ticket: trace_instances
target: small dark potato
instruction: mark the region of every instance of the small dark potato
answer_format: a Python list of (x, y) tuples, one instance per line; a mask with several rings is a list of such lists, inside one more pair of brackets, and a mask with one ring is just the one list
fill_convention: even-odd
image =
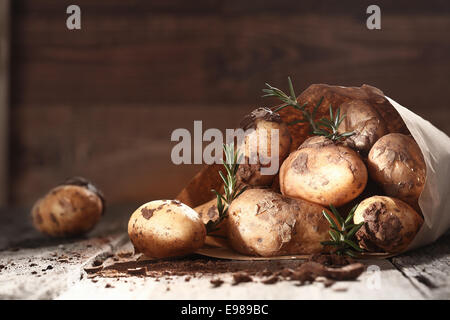
[(370, 151), (368, 158), (368, 164), (369, 174), (383, 189), (386, 195), (398, 198), (413, 206), (416, 210), (420, 210), (418, 203), (418, 199), (424, 187), (426, 178), (426, 165), (421, 150), (413, 138), (409, 136), (397, 133), (393, 133), (384, 136), (376, 142)]
[(56, 187), (48, 192), (45, 196), (37, 201), (33, 207), (31, 213), (35, 228), (44, 233), (50, 236), (56, 237), (73, 236), (80, 235), (86, 233), (92, 229), (100, 219), (104, 211), (104, 199), (102, 194), (93, 184), (82, 178), (73, 178), (66, 181), (63, 185)]
[[(245, 131), (251, 129), (255, 130), (246, 135), (243, 142), (238, 148), (239, 153), (244, 156), (244, 163), (239, 166), (237, 177), (239, 182), (253, 186), (267, 186), (271, 185), (278, 171), (279, 167), (283, 161), (288, 155), (291, 143), (291, 138), (286, 124), (281, 119), (278, 113), (272, 111), (266, 108), (258, 108), (244, 118), (241, 124), (241, 128)], [(278, 130), (278, 161), (278, 167), (273, 174), (263, 174), (261, 171), (263, 167), (267, 168), (271, 166), (273, 162), (265, 163), (261, 163), (261, 158), (272, 158), (271, 149), (272, 143), (271, 134), (274, 130)], [(251, 159), (256, 159), (255, 163), (251, 163)]]
[(419, 230), (423, 223), (423, 218), (410, 206), (406, 203), (398, 199), (384, 196), (373, 196), (361, 202), (355, 212), (354, 217), (354, 224), (365, 223), (357, 233), (355, 233), (361, 247), (372, 252), (379, 252), (396, 253), (404, 251), (412, 241)]
[(374, 107), (364, 101), (358, 100), (353, 100), (343, 104), (340, 109), (342, 115), (346, 114), (344, 120), (339, 127), (338, 131), (339, 133), (348, 132), (354, 132), (354, 134), (346, 139), (346, 142), (349, 146), (365, 155), (367, 155), (374, 143), (380, 138), (388, 133), (388, 130), (384, 120)]
[(356, 198), (364, 189), (366, 185), (368, 176), (366, 167), (358, 153), (340, 143), (336, 143), (324, 137), (316, 136), (308, 139), (300, 146), (298, 150), (290, 154), (288, 158), (283, 163), (280, 170), (280, 187), (282, 194), (290, 197), (303, 199), (312, 202), (325, 206), (332, 204), (337, 207), (345, 204)]

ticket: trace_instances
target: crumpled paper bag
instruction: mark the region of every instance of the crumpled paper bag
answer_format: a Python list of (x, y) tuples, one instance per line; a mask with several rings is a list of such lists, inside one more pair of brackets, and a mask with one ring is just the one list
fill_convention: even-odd
[(389, 97), (386, 97), (392, 105), (399, 113), (413, 137), (418, 144), (423, 154), (425, 160), (427, 172), (426, 182), (422, 193), (419, 198), (419, 205), (422, 211), (424, 218), (424, 223), (408, 249), (409, 250), (423, 246), (433, 242), (445, 233), (450, 227), (450, 138), (444, 133), (429, 122), (398, 103)]

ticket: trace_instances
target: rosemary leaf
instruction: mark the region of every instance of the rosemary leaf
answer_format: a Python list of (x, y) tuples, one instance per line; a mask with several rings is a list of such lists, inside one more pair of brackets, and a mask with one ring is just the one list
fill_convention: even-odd
[(334, 220), (324, 209), (322, 212), (324, 216), (330, 224), (330, 228), (329, 233), (332, 241), (328, 241), (320, 242), (324, 245), (332, 246), (336, 247), (336, 253), (341, 254), (346, 254), (353, 257), (356, 257), (358, 252), (363, 252), (363, 249), (360, 248), (358, 244), (353, 241), (353, 238), (356, 232), (361, 228), (364, 223), (356, 224), (352, 224), (352, 219), (357, 206), (354, 206), (350, 211), (346, 219), (344, 220), (335, 207), (331, 203), (329, 206), (331, 211), (341, 226), (338, 228)]
[(214, 221), (210, 220), (205, 225), (208, 234), (217, 230), (218, 230), (218, 226), (227, 216), (229, 207), (232, 201), (240, 195), (245, 189), (245, 188), (238, 189), (236, 176), (240, 162), (238, 160), (242, 160), (242, 155), (238, 154), (238, 151), (235, 152), (234, 144), (232, 143), (228, 145), (224, 144), (223, 148), (225, 156), (225, 161), (223, 161), (223, 165), (226, 171), (226, 177), (221, 170), (219, 174), (224, 184), (224, 195), (213, 189), (211, 191), (216, 194), (217, 202), (217, 209), (220, 216)]
[(355, 250), (359, 252), (363, 252), (363, 251), (357, 244), (350, 240), (346, 239), (345, 239), (342, 241), (351, 247)]
[(322, 212), (322, 213), (325, 217), (331, 226), (335, 228), (335, 229), (339, 229), (335, 222), (334, 221), (330, 216), (324, 209)]
[(344, 224), (344, 221), (339, 213), (335, 207), (331, 204), (329, 206), (333, 214), (336, 218), (341, 227), (342, 228)]
[(354, 226), (347, 234), (347, 236), (350, 238), (354, 236), (352, 235), (355, 235), (358, 230), (362, 227), (364, 223), (362, 222), (359, 224)]
[(352, 208), (349, 213), (345, 221), (346, 224), (350, 223), (353, 220), (354, 214), (358, 206), (358, 204), (353, 207)]
[(304, 122), (308, 122), (310, 126), (310, 130), (313, 134), (323, 136), (334, 141), (338, 141), (354, 134), (355, 133), (349, 132), (338, 134), (338, 128), (346, 116), (341, 114), (340, 108), (337, 108), (335, 115), (331, 105), (329, 107), (329, 111), (330, 119), (325, 119), (323, 118), (316, 122), (315, 123), (315, 118), (319, 107), (322, 103), (324, 99), (323, 95), (313, 108), (312, 112), (310, 112), (305, 109), (307, 105), (306, 103), (301, 106), (298, 103), (290, 76), (288, 78), (289, 96), (281, 90), (266, 83), (266, 88), (261, 90), (266, 94), (262, 97), (276, 97), (285, 104), (274, 110), (277, 112), (289, 106), (300, 111), (302, 114), (304, 121), (299, 121), (291, 122), (290, 125)]

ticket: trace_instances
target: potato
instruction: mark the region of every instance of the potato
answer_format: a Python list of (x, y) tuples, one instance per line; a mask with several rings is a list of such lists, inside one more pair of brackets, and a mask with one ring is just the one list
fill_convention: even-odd
[[(246, 135), (243, 142), (238, 148), (238, 152), (244, 156), (244, 162), (239, 167), (237, 177), (239, 182), (253, 186), (267, 186), (271, 185), (278, 171), (280, 165), (287, 156), (289, 152), (291, 141), (289, 131), (285, 123), (283, 123), (278, 113), (276, 113), (266, 108), (258, 108), (244, 118), (241, 124), (241, 128), (245, 131), (250, 129), (254, 129), (252, 132)], [(271, 148), (272, 144), (271, 134), (274, 130), (278, 130), (278, 146), (278, 153), (277, 158), (278, 164), (272, 174), (265, 174), (260, 171), (264, 167), (269, 168), (273, 162), (263, 163), (259, 160), (262, 158), (266, 159), (272, 157), (272, 152)], [(256, 159), (252, 163), (251, 159)]]
[(346, 114), (344, 120), (339, 127), (338, 131), (339, 133), (350, 132), (354, 132), (354, 134), (346, 139), (346, 143), (355, 150), (360, 151), (362, 154), (367, 155), (374, 143), (380, 138), (388, 133), (388, 130), (384, 120), (378, 112), (371, 105), (364, 101), (358, 100), (353, 100), (343, 104), (340, 108), (341, 114), (342, 115)]
[(161, 258), (190, 254), (199, 248), (204, 244), (206, 233), (205, 227), (197, 212), (179, 201), (173, 200), (155, 200), (147, 203), (139, 207), (132, 215), (129, 221), (128, 228), (129, 237), (135, 248), (136, 252), (140, 252), (150, 257)]
[[(202, 205), (195, 208), (194, 209), (199, 215), (203, 223), (206, 225), (210, 220), (215, 221), (219, 218), (219, 213), (217, 209), (217, 199), (215, 198), (211, 200)], [(226, 223), (222, 222), (217, 226), (218, 230), (213, 232), (212, 235), (226, 236)]]
[(360, 203), (365, 199), (373, 196), (380, 195), (384, 194), (384, 193), (380, 186), (374, 181), (369, 176), (368, 179), (366, 186), (362, 193), (357, 197), (351, 201), (347, 203), (342, 206), (337, 207), (338, 210), (344, 218), (346, 218), (348, 214), (354, 207)]
[(302, 199), (322, 205), (327, 206), (331, 204), (337, 207), (346, 204), (358, 196), (365, 188), (367, 181), (367, 170), (359, 155), (353, 150), (339, 143), (335, 143), (325, 137), (317, 136), (308, 139), (300, 146), (298, 150), (290, 154), (288, 158), (283, 163), (280, 170), (280, 188), (282, 194), (290, 197)]
[(398, 253), (406, 249), (416, 235), (423, 223), (422, 217), (410, 206), (406, 203), (398, 199), (385, 196), (373, 196), (362, 201), (357, 208), (354, 215), (354, 224), (365, 222), (361, 229), (356, 233), (356, 237), (361, 247), (369, 251), (378, 252)]
[(286, 197), (267, 189), (251, 189), (243, 192), (238, 198), (234, 200), (229, 208), (227, 221), (228, 227), (228, 236), (231, 246), (238, 252), (249, 255), (268, 256), (295, 254), (309, 254), (321, 252), (327, 249), (320, 242), (329, 240), (329, 224), (322, 214), (324, 207), (302, 200)]
[(36, 202), (31, 211), (32, 220), (35, 228), (43, 233), (53, 237), (74, 236), (83, 234), (91, 230), (101, 218), (105, 208), (103, 195), (94, 185), (83, 178), (78, 177), (67, 180), (64, 184), (52, 189), (43, 197)]
[(383, 189), (386, 195), (398, 198), (406, 202), (418, 210), (420, 210), (418, 203), (418, 199), (424, 187), (426, 178), (426, 165), (421, 150), (413, 138), (409, 136), (397, 133), (392, 133), (382, 137), (377, 141), (369, 152), (368, 161), (369, 174)]
[(206, 224), (211, 220), (214, 221), (218, 219), (219, 215), (219, 213), (217, 209), (217, 199), (215, 198), (193, 209), (199, 214), (199, 215), (203, 223)]

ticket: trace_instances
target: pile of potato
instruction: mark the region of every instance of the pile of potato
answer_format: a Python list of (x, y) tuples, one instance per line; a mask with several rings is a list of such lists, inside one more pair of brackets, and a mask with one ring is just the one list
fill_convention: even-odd
[[(315, 117), (320, 118), (328, 115), (330, 104), (346, 115), (337, 132), (355, 132), (351, 136), (337, 141), (311, 134), (308, 124), (287, 125), (300, 116), (294, 109), (285, 108), (277, 112), (267, 108), (257, 108), (241, 121), (242, 129), (255, 128), (235, 150), (245, 157), (237, 172), (238, 185), (248, 188), (228, 207), (228, 216), (219, 225), (219, 229), (211, 234), (242, 254), (268, 257), (281, 255), (310, 254), (333, 251), (333, 247), (321, 243), (330, 240), (330, 225), (323, 214), (323, 210), (339, 224), (329, 207), (333, 204), (343, 215), (358, 204), (353, 219), (355, 224), (364, 223), (355, 236), (360, 247), (370, 252), (396, 253), (405, 250), (414, 238), (423, 223), (418, 200), (426, 181), (426, 166), (420, 149), (409, 133), (401, 118), (379, 89), (365, 85), (359, 88), (322, 85), (312, 85), (297, 98), (298, 104), (306, 104), (310, 108), (322, 100)], [(129, 219), (128, 232), (136, 251), (158, 258), (188, 254), (203, 246), (207, 235), (205, 224), (218, 218), (217, 201), (210, 189), (220, 190), (221, 182), (218, 172), (220, 165), (210, 165), (200, 172), (178, 196), (176, 200), (160, 200), (147, 203), (138, 208)], [(76, 235), (89, 231), (98, 221), (104, 210), (103, 195), (90, 183), (78, 178), (52, 190), (33, 207), (32, 214), (36, 228), (52, 236)], [(271, 175), (263, 175), (260, 169), (271, 164), (252, 163), (248, 160), (261, 150), (271, 150), (271, 143), (278, 143), (280, 171)], [(279, 141), (256, 138), (259, 130), (278, 130)]]
[[(297, 98), (299, 104), (307, 103), (311, 107), (323, 98), (322, 106), (318, 110), (318, 118), (327, 114), (329, 105), (340, 108), (342, 113), (347, 115), (339, 127), (339, 132), (355, 132), (352, 136), (337, 142), (321, 136), (311, 135), (307, 126), (301, 123), (291, 126), (286, 125), (300, 115), (293, 110), (283, 109), (278, 113), (266, 108), (258, 108), (243, 119), (241, 128), (254, 127), (256, 136), (259, 130), (279, 130), (279, 162), (281, 166), (277, 175), (261, 175), (262, 163), (250, 164), (248, 160), (252, 155), (250, 150), (270, 150), (270, 140), (253, 139), (250, 135), (236, 151), (244, 155), (244, 163), (240, 165), (237, 175), (238, 183), (248, 188), (229, 206), (228, 215), (213, 235), (222, 238), (235, 250), (243, 254), (269, 257), (281, 255), (308, 254), (333, 251), (333, 247), (321, 245), (329, 239), (330, 226), (322, 211), (334, 216), (328, 208), (332, 204), (345, 214), (355, 205), (359, 203), (353, 218), (355, 224), (364, 223), (355, 236), (360, 247), (370, 252), (396, 253), (405, 250), (414, 238), (423, 222), (418, 199), (424, 187), (426, 176), (426, 168), (421, 150), (409, 133), (400, 116), (378, 89), (365, 85), (359, 88), (322, 85), (312, 85)], [(147, 204), (155, 214), (164, 211), (168, 216), (164, 226), (151, 226), (150, 218), (145, 218), (141, 208), (134, 213), (129, 224), (130, 238), (138, 250), (155, 257), (171, 256), (175, 246), (180, 253), (186, 253), (203, 245), (205, 234), (200, 226), (218, 218), (217, 203), (216, 199), (205, 202), (205, 194), (209, 194), (211, 187), (217, 188), (218, 182), (217, 166), (209, 166), (197, 175), (177, 198), (194, 209), (199, 219), (193, 217), (186, 223), (186, 218), (169, 221), (169, 216), (178, 214), (180, 204), (167, 203), (157, 208), (153, 202)]]

